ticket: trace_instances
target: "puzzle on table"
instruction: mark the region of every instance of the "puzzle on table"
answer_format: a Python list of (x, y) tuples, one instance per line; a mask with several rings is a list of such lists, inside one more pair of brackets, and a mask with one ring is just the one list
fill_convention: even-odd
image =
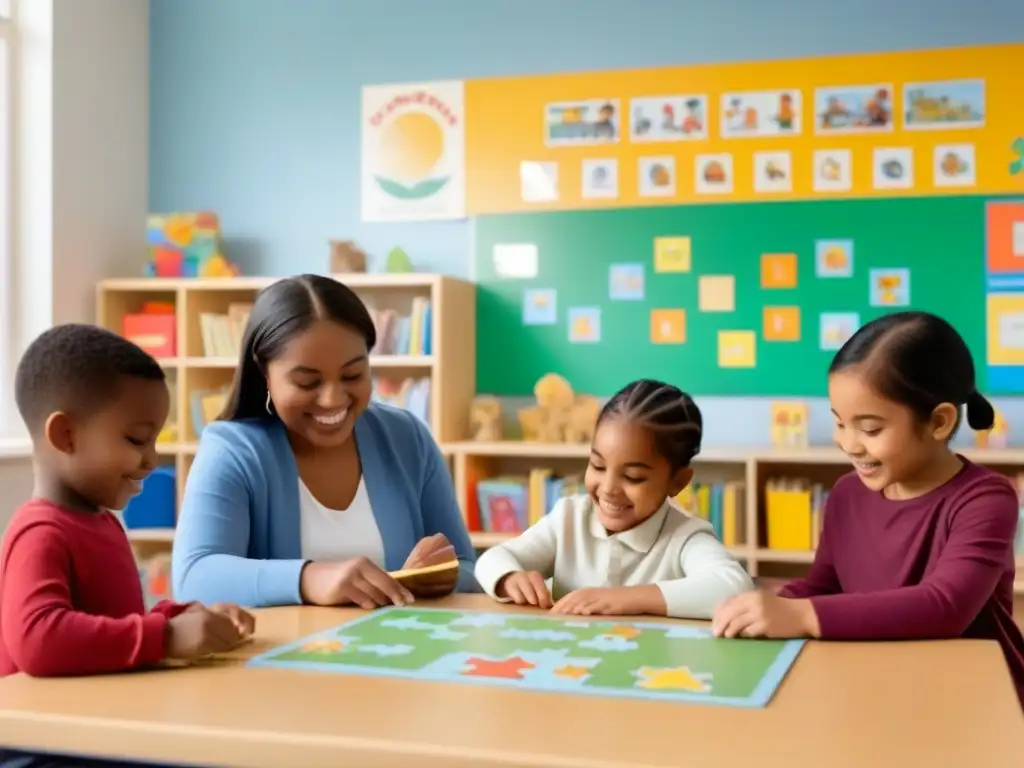
[(258, 656), (249, 661), (250, 666), (297, 669), (447, 682), (481, 683), (563, 693), (701, 703), (754, 708), (765, 707), (801, 650), (804, 641), (732, 640), (714, 638), (708, 630), (678, 624), (548, 617), (540, 614), (389, 607)]

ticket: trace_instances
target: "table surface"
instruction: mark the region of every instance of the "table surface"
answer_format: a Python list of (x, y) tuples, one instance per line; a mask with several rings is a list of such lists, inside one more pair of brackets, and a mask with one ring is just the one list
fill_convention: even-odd
[[(900, 643), (809, 643), (766, 709), (758, 710), (513, 690), (507, 688), (244, 667), (243, 660), (209, 666), (74, 679), (33, 679), (20, 674), (0, 681), (0, 744), (22, 748), (213, 766), (324, 767), (480, 768), (484, 766), (545, 766), (599, 768), (736, 765), (781, 766), (949, 765), (1006, 766), (1024, 749), (1024, 719), (996, 642), (960, 641)], [(250, 656), (362, 615), (355, 609), (284, 607), (258, 611), (256, 640), (246, 652)], [(459, 595), (430, 603), (436, 607), (516, 611), (478, 595)]]

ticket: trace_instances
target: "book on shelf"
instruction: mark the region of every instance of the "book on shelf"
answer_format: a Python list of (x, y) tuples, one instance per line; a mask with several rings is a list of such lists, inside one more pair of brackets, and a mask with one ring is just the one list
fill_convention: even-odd
[(244, 332), (252, 307), (252, 303), (234, 302), (229, 304), (227, 312), (222, 314), (205, 312), (199, 314), (201, 336), (204, 356), (209, 357), (234, 358), (238, 357)]
[(193, 428), (197, 437), (201, 435), (207, 424), (216, 419), (223, 410), (230, 391), (229, 387), (215, 389), (203, 390), (195, 390), (190, 393), (190, 406)]
[(557, 476), (548, 468), (535, 468), (527, 476), (505, 476), (479, 480), (470, 491), (476, 496), (482, 531), (518, 534), (537, 522), (550, 511), (561, 498), (584, 492), (581, 477), (577, 475)]
[(372, 401), (384, 403), (407, 410), (429, 427), (431, 381), (430, 377), (408, 378), (399, 380), (382, 377), (377, 377), (373, 381)]
[(801, 478), (778, 478), (769, 480), (765, 487), (765, 512), (767, 545), (769, 549), (800, 551), (810, 551), (818, 546), (829, 489), (823, 485)]
[(675, 497), (675, 501), (688, 512), (710, 523), (717, 537), (726, 546), (738, 546), (746, 542), (746, 487), (743, 481), (736, 480), (723, 483), (706, 484), (695, 481)]
[(393, 309), (380, 309), (368, 307), (377, 332), (377, 342), (372, 352), (376, 355), (432, 355), (432, 313), (429, 298), (416, 296), (412, 301), (410, 315), (401, 315)]

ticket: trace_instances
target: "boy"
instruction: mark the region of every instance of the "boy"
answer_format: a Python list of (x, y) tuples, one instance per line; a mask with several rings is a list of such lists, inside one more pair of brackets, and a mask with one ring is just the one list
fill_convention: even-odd
[(138, 346), (114, 334), (91, 325), (69, 324), (47, 330), (27, 348), (15, 376), (15, 400), (33, 440), (34, 497), (16, 511), (5, 534), (0, 554), (0, 676), (21, 672), (36, 676), (66, 676), (108, 673), (155, 665), (169, 658), (186, 660), (229, 649), (253, 633), (255, 619), (235, 605), (176, 604), (165, 600), (147, 614), (134, 556), (121, 524), (109, 510), (122, 510), (157, 463), (156, 440), (169, 412), (169, 395), (162, 368)]

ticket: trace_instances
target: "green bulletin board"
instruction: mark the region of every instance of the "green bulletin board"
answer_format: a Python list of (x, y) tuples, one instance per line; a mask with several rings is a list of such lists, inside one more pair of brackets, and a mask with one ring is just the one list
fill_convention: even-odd
[[(606, 397), (633, 378), (650, 377), (669, 381), (697, 395), (825, 396), (826, 371), (835, 349), (822, 349), (821, 313), (856, 313), (860, 323), (906, 307), (939, 313), (957, 327), (973, 351), (981, 380), (985, 370), (985, 197), (931, 197), (921, 198), (699, 205), (479, 216), (475, 220), (475, 278), (477, 282), (477, 392), (505, 396), (528, 396), (539, 377), (552, 371), (564, 375), (576, 391)], [(654, 239), (673, 236), (690, 238), (690, 269), (684, 272), (655, 272)], [(719, 331), (753, 331), (755, 361), (740, 360), (741, 367), (720, 367)], [(701, 276), (733, 276), (734, 292), (731, 311), (701, 311), (699, 302)], [(661, 309), (685, 309), (685, 340), (681, 343), (652, 343), (651, 313)], [(765, 307), (799, 308), (798, 341), (765, 340)], [(762, 254), (796, 255), (796, 287), (762, 287)], [(505, 266), (496, 269), (495, 245), (530, 244), (536, 246), (536, 273), (527, 268), (510, 278)], [(818, 276), (816, 245), (816, 241), (838, 241), (842, 249), (852, 245), (852, 259), (836, 270), (850, 276)], [(642, 299), (610, 299), (611, 265), (633, 265), (624, 271), (642, 269)], [(582, 343), (570, 341), (569, 315), (577, 307), (599, 309), (599, 339)], [(555, 299), (552, 324), (524, 324), (524, 297), (536, 298), (530, 291), (552, 291)], [(877, 287), (877, 278), (899, 276), (899, 286), (887, 293)], [(889, 305), (872, 305), (872, 293), (887, 301)], [(529, 312), (536, 320), (545, 313)]]

